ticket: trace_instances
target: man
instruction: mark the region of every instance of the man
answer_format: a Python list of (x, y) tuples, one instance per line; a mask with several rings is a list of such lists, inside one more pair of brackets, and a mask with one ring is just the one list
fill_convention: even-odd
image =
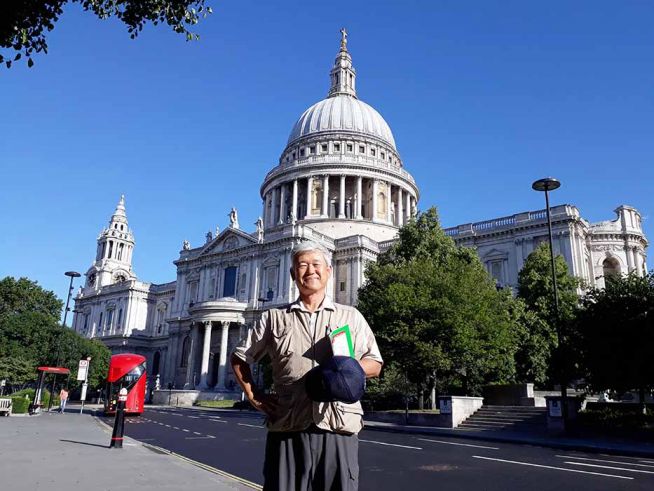
[[(236, 378), (252, 405), (267, 416), (268, 433), (264, 467), (264, 491), (331, 490), (355, 491), (358, 487), (358, 433), (363, 427), (361, 402), (347, 404), (340, 402), (315, 402), (309, 398), (305, 385), (306, 374), (313, 368), (332, 359), (332, 349), (328, 334), (338, 328), (347, 325), (350, 330), (355, 356), (367, 378), (379, 376), (383, 362), (374, 335), (364, 318), (355, 308), (334, 303), (325, 293), (332, 271), (329, 252), (316, 243), (305, 242), (295, 248), (292, 255), (291, 275), (299, 291), (299, 297), (294, 303), (265, 311), (260, 320), (235, 350), (231, 359)], [(270, 356), (275, 395), (259, 393), (254, 384), (249, 365), (262, 359), (266, 355)]]
[(69, 394), (65, 387), (62, 387), (59, 394), (60, 404), (60, 413), (64, 413)]

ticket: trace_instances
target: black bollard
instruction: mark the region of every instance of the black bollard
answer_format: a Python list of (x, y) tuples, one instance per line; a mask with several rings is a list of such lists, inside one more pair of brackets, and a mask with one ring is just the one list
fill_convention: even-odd
[(127, 395), (127, 391), (123, 388), (120, 392), (116, 408), (116, 415), (109, 449), (110, 448), (123, 448), (124, 423), (124, 413)]

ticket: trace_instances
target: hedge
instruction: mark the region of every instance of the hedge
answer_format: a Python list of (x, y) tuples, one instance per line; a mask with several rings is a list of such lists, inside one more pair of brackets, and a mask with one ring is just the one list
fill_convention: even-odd
[(30, 402), (30, 400), (20, 396), (11, 396), (12, 404), (12, 413), (18, 414), (27, 413)]

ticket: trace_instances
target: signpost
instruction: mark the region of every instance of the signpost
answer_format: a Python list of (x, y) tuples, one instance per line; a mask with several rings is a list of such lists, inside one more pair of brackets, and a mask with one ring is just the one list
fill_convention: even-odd
[(90, 363), (91, 357), (87, 357), (87, 358), (79, 361), (77, 376), (76, 380), (83, 381), (80, 398), (81, 404), (80, 414), (83, 414), (84, 405), (86, 397), (88, 385), (88, 375), (90, 367)]

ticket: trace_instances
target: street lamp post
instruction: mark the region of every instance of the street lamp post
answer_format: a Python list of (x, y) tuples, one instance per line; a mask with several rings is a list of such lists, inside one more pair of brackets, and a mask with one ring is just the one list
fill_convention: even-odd
[(545, 193), (546, 207), (546, 212), (548, 227), (548, 232), (550, 251), (552, 281), (553, 283), (553, 293), (555, 312), (555, 325), (557, 336), (559, 355), (560, 370), (561, 402), (561, 410), (564, 432), (567, 425), (567, 415), (568, 411), (567, 404), (567, 383), (565, 375), (565, 364), (563, 346), (563, 338), (561, 330), (561, 325), (557, 282), (555, 266), (555, 257), (553, 247), (553, 239), (551, 217), (549, 199), (549, 192), (558, 189), (561, 184), (556, 178), (549, 177), (538, 180), (532, 183), (532, 189)]
[[(73, 282), (74, 278), (82, 276), (79, 272), (72, 271), (68, 271), (63, 273), (70, 278), (70, 282), (66, 305), (64, 313), (63, 326), (66, 327), (66, 323), (67, 313), (69, 310), (69, 303), (73, 288)], [(50, 399), (48, 406), (48, 412), (52, 404), (52, 400), (54, 399), (55, 387), (56, 376), (53, 376)], [(56, 361), (55, 365), (58, 366), (60, 362), (59, 358), (60, 356), (60, 341), (58, 336), (56, 343)]]
[(70, 277), (70, 283), (64, 315), (63, 324), (66, 328), (66, 322), (67, 314), (69, 310), (69, 304), (73, 289), (73, 282), (74, 278), (80, 277), (82, 275), (80, 273), (73, 271), (68, 271), (63, 274)]

